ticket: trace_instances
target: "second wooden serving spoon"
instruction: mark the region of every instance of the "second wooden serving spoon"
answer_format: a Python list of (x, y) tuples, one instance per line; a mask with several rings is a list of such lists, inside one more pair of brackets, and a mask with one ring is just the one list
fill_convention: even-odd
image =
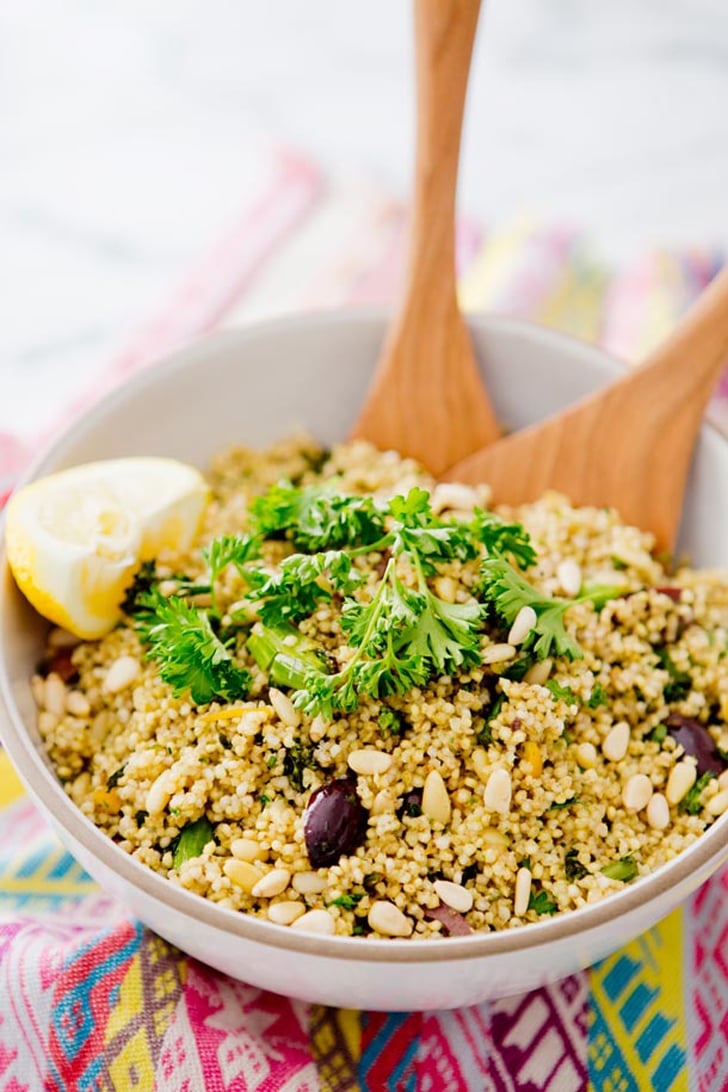
[(634, 370), (552, 418), (503, 439), (451, 467), (444, 476), (449, 480), (490, 483), (496, 503), (518, 504), (537, 499), (547, 488), (561, 491), (575, 504), (614, 506), (624, 521), (654, 533), (659, 549), (672, 550), (677, 533), (691, 458), (707, 402), (728, 358), (728, 268), (712, 282), (670, 338)]
[(481, 0), (414, 0), (417, 94), (417, 150), (409, 261), (404, 300), (387, 336), (370, 391), (352, 435), (416, 458), (436, 474), (501, 435), (495, 415), (481, 380), (456, 297), (455, 258), (455, 201), (461, 129), (471, 55)]

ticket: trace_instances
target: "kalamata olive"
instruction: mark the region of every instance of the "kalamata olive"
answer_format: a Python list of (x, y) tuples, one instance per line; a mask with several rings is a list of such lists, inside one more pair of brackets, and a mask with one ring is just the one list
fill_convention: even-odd
[(313, 868), (326, 867), (336, 864), (342, 855), (350, 854), (364, 842), (368, 820), (368, 813), (359, 800), (356, 790), (356, 782), (352, 777), (332, 780), (312, 793), (304, 814), (304, 838), (310, 862)]
[(408, 791), (400, 798), (399, 805), (397, 809), (397, 816), (401, 819), (405, 817), (416, 818), (422, 814), (422, 806), (423, 789), (419, 786)]
[(447, 933), (452, 936), (460, 936), (472, 934), (473, 930), (468, 924), (463, 915), (441, 903), (438, 907), (432, 909), (427, 908), (424, 913), (425, 918), (429, 920), (436, 920), (440, 921)]
[(693, 718), (674, 713), (668, 716), (664, 722), (669, 733), (683, 749), (686, 755), (696, 758), (698, 776), (708, 772), (720, 775), (727, 765), (721, 758), (716, 744), (705, 725)]
[(680, 602), (682, 595), (682, 588), (670, 586), (661, 586), (654, 589), (658, 592), (670, 598), (674, 602)]
[(42, 665), (43, 669), (41, 673), (45, 675), (52, 673), (58, 674), (65, 683), (72, 683), (78, 680), (79, 676), (78, 669), (72, 660), (72, 649), (59, 649)]

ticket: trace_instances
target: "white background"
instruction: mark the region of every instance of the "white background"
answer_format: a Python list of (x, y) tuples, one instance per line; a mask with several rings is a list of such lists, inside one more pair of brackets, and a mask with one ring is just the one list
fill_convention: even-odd
[[(56, 364), (73, 372), (148, 313), (260, 181), (269, 162), (267, 145), (281, 141), (301, 148), (337, 177), (367, 176), (395, 195), (406, 196), (410, 175), (413, 117), (409, 2), (394, 0), (130, 0), (115, 4), (87, 0), (5, 0), (0, 10), (0, 370), (27, 379)], [(491, 225), (523, 213), (583, 228), (609, 256), (624, 257), (655, 244), (728, 246), (728, 0), (494, 0), (483, 9), (473, 71), (462, 168), (461, 208)], [(27, 387), (12, 412), (29, 416)]]

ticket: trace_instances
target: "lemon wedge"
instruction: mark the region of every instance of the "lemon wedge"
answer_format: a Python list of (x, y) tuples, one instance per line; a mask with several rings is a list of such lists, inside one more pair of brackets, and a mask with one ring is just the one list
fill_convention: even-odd
[(210, 491), (197, 469), (169, 458), (133, 457), (81, 465), (35, 481), (17, 492), (7, 504), (5, 536), (8, 560), (19, 588), (40, 614), (85, 640), (97, 638), (108, 632), (118, 620), (124, 592), (142, 561), (155, 557), (163, 547), (181, 551), (189, 547), (197, 534)]

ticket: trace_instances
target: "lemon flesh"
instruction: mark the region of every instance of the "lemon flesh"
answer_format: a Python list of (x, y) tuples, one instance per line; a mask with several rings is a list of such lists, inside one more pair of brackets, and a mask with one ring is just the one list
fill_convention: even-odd
[(141, 562), (157, 556), (161, 549), (186, 550), (196, 537), (209, 496), (207, 484), (197, 469), (172, 459), (139, 457), (84, 464), (35, 481), (17, 492), (8, 502), (5, 533), (8, 561), (19, 588), (40, 614), (85, 640), (98, 638), (111, 630), (120, 617), (123, 596)]

